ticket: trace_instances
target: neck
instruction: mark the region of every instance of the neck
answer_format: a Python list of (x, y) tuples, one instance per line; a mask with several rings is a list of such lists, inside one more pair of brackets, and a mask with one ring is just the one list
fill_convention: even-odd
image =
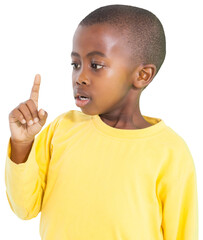
[(113, 111), (107, 113), (101, 114), (99, 114), (101, 120), (110, 126), (115, 128), (124, 129), (138, 129), (145, 128), (151, 126), (151, 124), (144, 119), (140, 111), (139, 104), (139, 98), (138, 100), (134, 106), (134, 108), (130, 107), (130, 106), (123, 108), (117, 109)]

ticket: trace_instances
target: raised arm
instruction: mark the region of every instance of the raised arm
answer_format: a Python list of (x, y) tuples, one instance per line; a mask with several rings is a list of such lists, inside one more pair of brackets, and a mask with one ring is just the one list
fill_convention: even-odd
[(39, 90), (41, 81), (41, 77), (38, 73), (35, 77), (33, 86), (31, 91), (30, 98), (26, 101), (21, 103), (9, 113), (9, 123), (11, 134), (11, 160), (17, 164), (24, 163), (27, 159), (31, 149), (36, 134), (40, 132), (47, 119), (47, 112), (41, 109), (38, 112), (38, 106)]

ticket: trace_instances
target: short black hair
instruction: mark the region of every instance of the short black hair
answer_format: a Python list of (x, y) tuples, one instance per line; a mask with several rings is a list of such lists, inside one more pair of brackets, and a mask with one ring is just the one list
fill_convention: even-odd
[(156, 74), (157, 74), (165, 58), (166, 52), (166, 46), (165, 35), (163, 27), (160, 21), (154, 14), (147, 10), (133, 6), (127, 5), (122, 5), (117, 4), (113, 5), (109, 5), (101, 7), (93, 11), (84, 18), (78, 25), (85, 26), (89, 26), (95, 24), (104, 24), (102, 23), (110, 24), (113, 28), (118, 30), (126, 39), (127, 43), (130, 48), (132, 53), (130, 58), (133, 62), (141, 64), (154, 64), (157, 69)]

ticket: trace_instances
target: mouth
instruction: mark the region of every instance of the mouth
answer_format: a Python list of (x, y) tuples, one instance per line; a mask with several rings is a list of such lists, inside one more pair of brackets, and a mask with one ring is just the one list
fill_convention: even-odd
[(82, 107), (86, 105), (91, 101), (90, 97), (82, 96), (76, 96), (75, 99), (76, 104), (78, 107)]
[(90, 97), (79, 95), (78, 95), (74, 98), (77, 99), (82, 100), (86, 100), (90, 99)]

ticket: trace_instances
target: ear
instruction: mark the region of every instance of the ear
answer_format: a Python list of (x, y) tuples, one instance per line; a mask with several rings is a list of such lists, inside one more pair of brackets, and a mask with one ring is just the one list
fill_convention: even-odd
[(149, 64), (145, 65), (141, 65), (138, 67), (136, 72), (137, 72), (136, 76), (137, 76), (134, 82), (135, 87), (138, 88), (143, 88), (147, 86), (153, 79), (156, 73), (156, 66), (153, 64)]

